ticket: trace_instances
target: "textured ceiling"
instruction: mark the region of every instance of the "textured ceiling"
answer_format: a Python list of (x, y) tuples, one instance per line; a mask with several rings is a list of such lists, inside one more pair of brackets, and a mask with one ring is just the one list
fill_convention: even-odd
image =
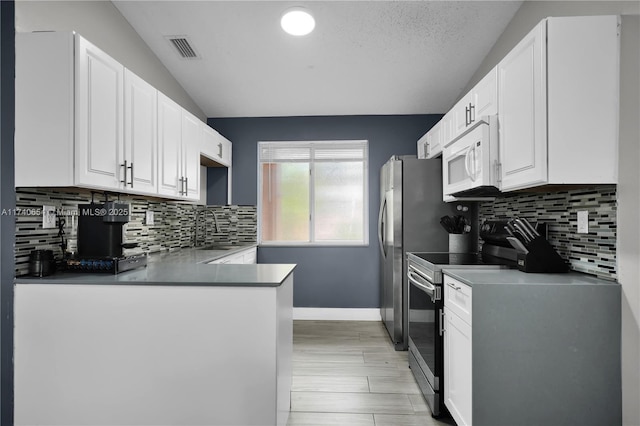
[[(449, 109), (517, 10), (522, 2), (448, 1), (310, 1), (306, 2), (260, 1), (113, 1), (115, 5), (208, 117), (397, 114), (443, 113)], [(306, 6), (314, 15), (317, 27), (309, 36), (291, 37), (279, 28), (279, 19), (283, 11), (292, 6)], [(201, 59), (183, 60), (164, 36), (186, 34)]]

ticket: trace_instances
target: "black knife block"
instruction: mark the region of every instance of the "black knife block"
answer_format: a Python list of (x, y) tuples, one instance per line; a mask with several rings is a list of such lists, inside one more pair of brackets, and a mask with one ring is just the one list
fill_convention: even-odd
[(569, 268), (567, 264), (546, 239), (540, 236), (531, 241), (527, 246), (529, 253), (517, 252), (517, 266), (520, 271), (531, 273), (561, 273), (568, 272)]

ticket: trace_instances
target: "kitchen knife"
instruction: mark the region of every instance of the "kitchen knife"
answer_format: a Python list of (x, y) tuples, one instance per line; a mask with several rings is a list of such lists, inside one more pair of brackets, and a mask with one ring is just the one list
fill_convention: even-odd
[(523, 237), (525, 245), (531, 242), (531, 237), (530, 239), (527, 233), (523, 228), (517, 221), (513, 221), (512, 225), (518, 233), (519, 234)]
[(521, 241), (514, 237), (506, 237), (507, 241), (513, 246), (513, 248), (520, 252), (527, 254), (529, 252), (528, 250)]
[(516, 217), (515, 222), (515, 223), (519, 225), (521, 229), (525, 234), (527, 238), (531, 240), (531, 241), (535, 239), (535, 236), (529, 229), (525, 224), (522, 219)]
[(522, 218), (524, 219), (520, 219), (521, 221), (533, 236), (535, 240), (536, 237), (540, 237), (540, 235), (537, 231), (527, 220), (527, 219)]

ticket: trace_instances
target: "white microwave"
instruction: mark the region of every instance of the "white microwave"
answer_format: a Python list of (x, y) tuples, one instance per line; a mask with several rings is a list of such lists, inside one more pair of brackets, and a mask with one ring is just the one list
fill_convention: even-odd
[(443, 154), (443, 192), (444, 196), (465, 197), (494, 196), (499, 192), (498, 185), (498, 133), (496, 116), (483, 116), (471, 127), (445, 147)]

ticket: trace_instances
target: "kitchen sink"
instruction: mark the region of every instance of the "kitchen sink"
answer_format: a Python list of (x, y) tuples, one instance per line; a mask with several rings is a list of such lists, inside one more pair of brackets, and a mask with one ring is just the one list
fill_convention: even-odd
[(197, 247), (197, 249), (202, 250), (227, 250), (239, 248), (241, 248), (244, 246), (237, 244), (213, 244), (211, 245), (204, 246), (200, 247)]

